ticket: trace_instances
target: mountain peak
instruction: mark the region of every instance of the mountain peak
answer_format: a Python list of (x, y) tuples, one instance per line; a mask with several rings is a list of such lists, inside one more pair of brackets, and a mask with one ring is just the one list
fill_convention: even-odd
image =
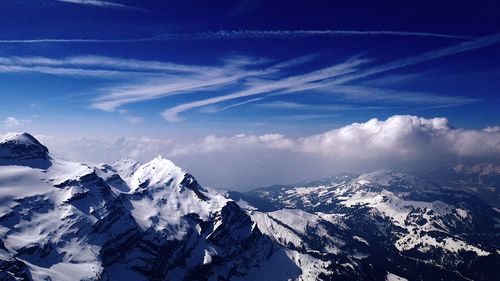
[[(157, 169), (161, 167), (163, 172), (164, 171), (170, 173), (176, 173), (184, 175), (186, 172), (176, 165), (175, 163), (168, 159), (160, 155), (158, 155), (150, 161), (141, 166), (146, 167), (153, 169)], [(157, 172), (159, 171), (154, 171)]]
[(172, 183), (172, 181), (180, 183), (184, 178), (186, 172), (176, 165), (171, 161), (159, 155), (150, 161), (146, 163), (136, 167), (131, 176), (129, 181), (132, 189), (147, 186), (160, 186), (169, 185), (168, 182)]
[(172, 161), (168, 159), (163, 157), (162, 155), (158, 155), (149, 162), (145, 164), (156, 165), (165, 165), (174, 168), (180, 168), (175, 165)]
[(392, 170), (388, 170), (382, 169), (383, 170), (379, 170), (369, 173), (360, 175), (357, 179), (360, 183), (376, 183), (383, 186), (389, 186), (394, 179), (399, 178), (404, 178), (409, 177), (409, 175), (396, 171)]
[(7, 133), (0, 141), (0, 165), (17, 165), (28, 166), (36, 168), (48, 168), (50, 165), (50, 161), (49, 150), (34, 137), (28, 133), (24, 132), (22, 133)]
[(3, 136), (2, 140), (0, 140), (0, 143), (13, 142), (15, 142), (19, 144), (23, 144), (29, 146), (41, 146), (45, 148), (48, 152), (48, 149), (39, 142), (35, 137), (30, 134), (26, 132), (18, 133), (14, 133), (10, 132)]
[(359, 184), (364, 185), (375, 184), (380, 186), (386, 188), (397, 186), (401, 188), (409, 189), (416, 187), (428, 189), (434, 189), (437, 187), (435, 185), (421, 178), (401, 172), (393, 170), (377, 170), (377, 171), (365, 174), (360, 175), (356, 180)]
[(164, 159), (162, 155), (160, 154), (158, 155), (154, 158), (154, 159), (159, 161)]

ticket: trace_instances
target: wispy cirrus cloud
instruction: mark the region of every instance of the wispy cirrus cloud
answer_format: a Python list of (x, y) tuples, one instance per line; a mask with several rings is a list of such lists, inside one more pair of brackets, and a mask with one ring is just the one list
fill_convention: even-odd
[[(243, 97), (265, 94), (271, 94), (270, 96), (287, 94), (317, 90), (323, 90), (334, 91), (339, 89), (339, 86), (371, 76), (433, 60), (460, 53), (490, 46), (500, 43), (500, 34), (494, 34), (447, 47), (437, 49), (417, 55), (395, 60), (385, 64), (369, 67), (359, 68), (349, 73), (343, 73), (331, 79), (313, 79), (304, 83), (297, 83), (296, 77), (289, 77), (273, 83), (263, 82), (243, 91), (198, 101), (182, 104), (165, 110), (162, 114), (167, 121), (176, 121), (183, 120), (177, 116), (185, 111)], [(366, 94), (366, 89), (342, 87), (341, 90), (348, 90), (352, 94), (361, 94), (368, 98), (375, 96), (371, 94)], [(466, 104), (474, 101), (473, 99), (445, 97), (451, 101), (455, 101), (454, 105)], [(225, 107), (228, 108), (242, 105), (249, 103), (244, 101)], [(433, 100), (434, 95), (425, 94), (424, 98), (428, 101)], [(381, 95), (379, 90), (379, 95), (374, 98), (391, 98), (387, 95)], [(272, 84), (282, 86), (273, 88)], [(393, 99), (402, 99), (396, 95)], [(416, 101), (416, 96), (411, 97)], [(271, 91), (277, 91), (273, 95)]]
[(370, 68), (358, 73), (338, 79), (335, 83), (339, 84), (344, 83), (354, 80), (360, 79), (380, 73), (402, 68), (437, 59), (461, 53), (494, 45), (499, 44), (500, 42), (500, 32), (492, 35), (478, 38), (447, 47), (435, 49), (424, 53), (395, 60), (389, 63)]
[(474, 103), (479, 101), (481, 99), (463, 96), (456, 96), (438, 95), (430, 93), (395, 90), (361, 86), (336, 86), (332, 87), (326, 87), (322, 90), (326, 93), (332, 93), (342, 96), (344, 100), (364, 100), (381, 101), (387, 104), (412, 104), (422, 106), (456, 106)]
[(260, 97), (221, 107), (213, 106), (208, 106), (200, 110), (201, 111), (207, 113), (217, 113), (231, 108), (240, 106), (251, 103), (254, 103), (256, 107), (265, 109), (278, 110), (284, 110), (291, 111), (289, 110), (304, 111), (330, 111), (328, 112), (337, 111), (353, 111), (374, 110), (378, 110), (387, 109), (387, 106), (377, 106), (355, 105), (345, 103), (343, 104), (310, 104), (294, 102), (282, 100), (278, 100), (269, 102), (265, 102), (257, 103), (266, 99), (265, 97)]
[[(35, 66), (22, 66), (4, 65), (0, 65), (0, 73), (14, 73), (29, 72), (49, 74), (55, 75), (76, 76), (90, 76), (104, 78), (113, 77), (117, 77), (125, 75), (126, 73), (122, 71), (107, 70), (93, 69), (81, 69), (75, 68), (57, 67)], [(138, 72), (134, 73), (138, 75), (142, 73)]]
[(295, 102), (285, 101), (274, 101), (270, 102), (265, 102), (254, 105), (261, 108), (272, 109), (299, 110), (301, 111), (305, 110), (320, 111), (349, 111), (370, 110), (374, 110), (385, 109), (388, 107), (376, 106), (361, 106), (357, 105), (355, 106), (348, 104), (332, 104), (328, 105), (320, 104), (308, 104)]
[(310, 114), (300, 114), (282, 115), (273, 117), (268, 119), (269, 120), (281, 121), (286, 122), (298, 122), (314, 120), (323, 119), (327, 120), (339, 116), (339, 114), (335, 113), (330, 113), (314, 114), (308, 113)]
[(293, 60), (280, 66), (274, 65), (260, 69), (256, 69), (255, 66), (267, 63), (266, 59), (261, 61), (246, 57), (227, 58), (219, 65), (211, 67), (190, 66), (184, 66), (188, 71), (164, 72), (161, 76), (143, 80), (138, 83), (133, 83), (107, 89), (103, 89), (104, 94), (94, 100), (92, 107), (107, 111), (113, 111), (123, 105), (175, 95), (204, 91), (219, 90), (223, 87), (253, 78), (278, 72), (282, 67), (294, 64)]
[(299, 87), (305, 84), (311, 83), (315, 81), (320, 81), (348, 74), (353, 72), (362, 64), (363, 64), (369, 61), (365, 59), (353, 58), (341, 63), (336, 64), (328, 67), (303, 74), (290, 76), (275, 81), (263, 80), (244, 90), (226, 95), (217, 96), (203, 100), (182, 104), (166, 110), (162, 114), (166, 120), (173, 122), (183, 120), (177, 115), (180, 113), (192, 109), (223, 102), (236, 99), (248, 97), (290, 89), (295, 87)]
[(225, 57), (219, 64), (208, 66), (192, 65), (154, 61), (147, 61), (98, 56), (81, 56), (61, 58), (57, 59), (44, 57), (0, 57), (0, 73), (11, 73), (28, 72), (68, 76), (88, 76), (103, 79), (112, 79), (117, 82), (113, 86), (100, 89), (101, 95), (95, 99), (91, 107), (107, 111), (114, 111), (124, 105), (175, 95), (217, 89), (240, 82), (251, 83), (250, 79), (255, 78), (271, 77), (284, 69), (308, 62), (317, 58), (316, 53), (277, 63), (273, 63), (267, 59), (238, 56)]
[(195, 109), (201, 109), (206, 112), (216, 112), (281, 95), (294, 94), (306, 94), (313, 91), (338, 95), (345, 100), (379, 101), (391, 104), (412, 104), (422, 106), (456, 106), (476, 102), (475, 98), (438, 95), (431, 93), (416, 93), (350, 85), (352, 83), (369, 77), (425, 62), (497, 44), (500, 42), (500, 33), (441, 48), (435, 49), (418, 55), (397, 59), (391, 62), (375, 65), (372, 59), (357, 56), (319, 68), (303, 67), (308, 63), (319, 58), (320, 54), (312, 54), (280, 62), (264, 59), (241, 56), (231, 56), (211, 65), (193, 65), (155, 61), (148, 61), (98, 56), (81, 56), (56, 59), (43, 57), (0, 57), (0, 72), (36, 72), (57, 75), (80, 75), (114, 79), (115, 84), (97, 90), (98, 96), (92, 102), (91, 107), (106, 111), (118, 111), (125, 105), (163, 98), (175, 95), (196, 94), (210, 92), (209, 97), (204, 99), (196, 99), (175, 105), (164, 110), (161, 114), (168, 121), (173, 122), (182, 120), (181, 113)]
[(151, 61), (147, 62), (143, 61), (97, 56), (80, 56), (56, 59), (44, 57), (24, 57), (13, 56), (9, 57), (0, 57), (0, 73), (17, 73), (28, 72), (70, 76), (88, 76), (100, 78), (111, 78), (128, 77), (132, 74), (139, 76), (153, 76), (165, 72), (188, 72), (201, 71), (202, 69), (181, 65)]

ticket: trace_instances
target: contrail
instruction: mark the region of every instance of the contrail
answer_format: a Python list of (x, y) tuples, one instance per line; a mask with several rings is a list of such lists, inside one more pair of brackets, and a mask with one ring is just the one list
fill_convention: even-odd
[(228, 40), (249, 39), (297, 39), (311, 37), (332, 37), (355, 36), (388, 36), (411, 37), (428, 37), (454, 39), (469, 39), (474, 37), (469, 36), (437, 33), (398, 31), (367, 31), (345, 30), (236, 30), (230, 31), (223, 30), (214, 32), (180, 33), (169, 33), (153, 37), (137, 38), (113, 39), (91, 38), (45, 38), (23, 39), (0, 39), (0, 43), (70, 43), (121, 43), (159, 41), (194, 40), (211, 40), (224, 39)]
[(129, 9), (132, 10), (143, 10), (143, 9), (136, 7), (122, 4), (114, 2), (109, 1), (95, 0), (57, 0), (55, 1), (66, 3), (81, 5), (98, 7), (105, 8)]
[[(385, 30), (377, 31), (372, 30), (370, 31), (344, 30), (235, 30), (233, 31), (228, 31), (206, 32), (198, 33), (190, 36), (195, 39), (244, 39), (248, 38), (261, 39), (291, 39), (307, 37), (329, 37), (352, 36), (401, 36), (424, 37), (432, 37), (456, 39), (470, 39), (470, 36), (435, 33), (402, 31), (389, 31)], [(185, 36), (186, 35), (181, 33), (179, 37)]]
[(33, 43), (117, 43), (128, 42), (126, 43), (132, 42), (153, 41), (147, 38), (141, 39), (142, 38), (132, 39), (85, 39), (75, 38), (67, 39), (45, 38), (38, 39), (6, 39), (0, 40), (0, 43), (22, 43), (20, 44), (28, 43), (26, 44)]

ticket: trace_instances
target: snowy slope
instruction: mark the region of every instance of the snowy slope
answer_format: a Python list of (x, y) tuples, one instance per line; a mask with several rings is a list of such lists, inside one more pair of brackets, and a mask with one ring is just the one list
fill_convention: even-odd
[(103, 164), (95, 167), (83, 164), (63, 161), (51, 155), (48, 150), (29, 134), (14, 134), (0, 142), (0, 203), (0, 280), (28, 279), (39, 280), (169, 280), (188, 280), (229, 278), (243, 275), (258, 264), (273, 257), (273, 245), (270, 239), (262, 234), (244, 211), (217, 191), (202, 188), (192, 176), (162, 157), (158, 157), (147, 163), (141, 164), (131, 161), (123, 161), (110, 165)]
[[(229, 193), (242, 207), (247, 209), (262, 231), (279, 244), (291, 250), (300, 250), (318, 258), (317, 268), (321, 262), (331, 262), (322, 276), (328, 276), (335, 270), (334, 276), (350, 276), (344, 278), (384, 280), (399, 277), (411, 280), (416, 272), (425, 280), (438, 278), (464, 280), (468, 278), (479, 280), (493, 279), (494, 266), (500, 266), (499, 251), (499, 213), (483, 202), (469, 194), (449, 190), (417, 177), (394, 171), (382, 170), (329, 184), (321, 182), (316, 186), (275, 186), (241, 194)], [(374, 272), (366, 267), (366, 263), (380, 267)], [(492, 269), (487, 269), (482, 263), (489, 263)], [(343, 262), (331, 263), (332, 259)]]

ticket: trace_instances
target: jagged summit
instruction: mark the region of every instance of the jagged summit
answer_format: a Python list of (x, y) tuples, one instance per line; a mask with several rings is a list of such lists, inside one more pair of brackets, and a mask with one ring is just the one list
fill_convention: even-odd
[(138, 190), (148, 188), (174, 186), (179, 185), (189, 174), (169, 160), (160, 155), (143, 164), (134, 160), (127, 159), (118, 161), (111, 165), (103, 164), (98, 165), (99, 172), (109, 175), (117, 174), (126, 182), (130, 190)]
[[(0, 177), (0, 269), (0, 280), (120, 280), (124, 279), (143, 280), (207, 280), (213, 276), (228, 280), (248, 272), (267, 259), (272, 253), (272, 242), (258, 230), (245, 212), (219, 191), (201, 187), (195, 178), (169, 160), (159, 156), (144, 164), (129, 160), (123, 160), (110, 165), (105, 163), (95, 166), (71, 162), (49, 156), (48, 149), (29, 134), (10, 134), (0, 141), (1, 154)], [(51, 166), (33, 165), (43, 161)]]
[(14, 165), (27, 166), (35, 168), (47, 168), (51, 166), (49, 150), (34, 137), (30, 134), (25, 132), (23, 133), (9, 133), (0, 140), (0, 165)]

